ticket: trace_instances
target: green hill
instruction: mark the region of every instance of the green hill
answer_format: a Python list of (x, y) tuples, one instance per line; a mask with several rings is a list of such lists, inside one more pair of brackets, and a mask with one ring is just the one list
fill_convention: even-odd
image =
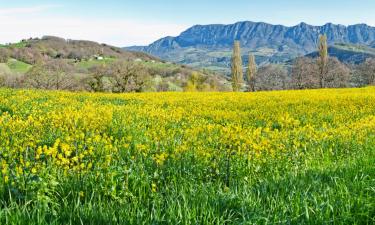
[[(329, 47), (328, 50), (330, 56), (338, 58), (341, 62), (353, 64), (358, 64), (363, 63), (366, 59), (371, 58), (375, 58), (375, 48), (368, 47), (370, 46), (350, 44), (339, 43)], [(314, 52), (306, 56), (310, 57), (316, 57), (318, 56), (318, 52)]]
[(113, 72), (112, 66), (119, 62), (123, 62), (133, 64), (142, 69), (142, 71), (136, 71), (134, 76), (141, 76), (144, 71), (150, 76), (151, 82), (151, 90), (155, 91), (161, 89), (167, 91), (182, 90), (187, 83), (192, 73), (199, 73), (203, 78), (203, 83), (208, 82), (207, 85), (211, 85), (212, 82), (218, 84), (220, 90), (226, 89), (228, 85), (226, 78), (219, 74), (206, 70), (201, 70), (165, 61), (149, 55), (145, 53), (129, 51), (105, 44), (100, 44), (92, 41), (74, 40), (66, 40), (62, 38), (49, 36), (45, 37), (25, 40), (15, 43), (0, 46), (0, 59), (1, 65), (0, 70), (0, 74), (25, 74), (36, 65), (50, 65), (58, 63), (64, 64), (63, 68), (69, 68), (69, 73), (71, 73), (80, 79), (84, 79), (91, 76), (92, 71), (95, 67), (102, 66), (108, 67), (107, 72)]

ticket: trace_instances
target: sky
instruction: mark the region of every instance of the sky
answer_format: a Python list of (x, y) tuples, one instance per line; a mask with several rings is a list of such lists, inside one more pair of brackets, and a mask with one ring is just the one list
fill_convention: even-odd
[(32, 37), (41, 37), (45, 35), (52, 35), (70, 39), (90, 40), (117, 46), (147, 45), (160, 38), (167, 36), (176, 36), (191, 26), (198, 24), (229, 24), (241, 21), (265, 22), (273, 24), (280, 24), (290, 26), (303, 22), (314, 25), (322, 25), (328, 22), (346, 25), (364, 23), (375, 26), (375, 0), (243, 0), (187, 0), (183, 1), (175, 0), (51, 0), (0, 0), (0, 43), (17, 42), (22, 39)]

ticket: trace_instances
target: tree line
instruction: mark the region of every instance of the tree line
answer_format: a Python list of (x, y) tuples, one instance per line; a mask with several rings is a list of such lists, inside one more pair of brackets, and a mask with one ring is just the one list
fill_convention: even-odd
[(244, 72), (239, 41), (234, 42), (233, 52), (231, 64), (231, 81), (233, 91), (240, 91), (244, 90), (252, 92), (257, 91), (297, 89), (332, 88), (357, 87), (371, 85), (375, 84), (375, 59), (367, 59), (364, 63), (357, 65), (341, 63), (337, 58), (329, 56), (328, 52), (327, 35), (320, 35), (318, 42), (318, 58), (302, 57), (296, 58), (291, 66), (287, 66), (279, 64), (270, 64), (262, 66), (258, 68), (253, 54), (249, 54), (249, 59), (244, 77)]
[(59, 90), (80, 91), (121, 93), (130, 92), (151, 92), (178, 91), (223, 91), (225, 87), (220, 77), (207, 71), (197, 71), (181, 66), (174, 66), (172, 65), (163, 67), (157, 66), (149, 66), (145, 63), (131, 60), (116, 60), (112, 62), (102, 63), (87, 68), (79, 68), (72, 62), (68, 62), (64, 59), (54, 59), (34, 64), (26, 73), (7, 73), (0, 70), (0, 87), (41, 89), (50, 90)]

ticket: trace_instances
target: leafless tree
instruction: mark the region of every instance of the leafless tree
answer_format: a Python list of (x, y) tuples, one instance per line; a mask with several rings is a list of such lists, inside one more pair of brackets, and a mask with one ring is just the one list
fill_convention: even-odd
[(5, 48), (0, 48), (0, 63), (7, 63), (7, 62), (9, 58), (9, 51)]
[(148, 72), (144, 67), (134, 62), (128, 61), (118, 61), (112, 64), (111, 63), (109, 70), (109, 74), (111, 79), (113, 89), (111, 91), (119, 93), (126, 92), (141, 92), (145, 87), (148, 81), (150, 80)]
[(4, 87), (5, 85), (5, 83), (6, 75), (0, 72), (0, 87)]
[(360, 85), (362, 86), (371, 85), (375, 85), (375, 59), (367, 59), (365, 62), (358, 66), (355, 73), (358, 79), (360, 79)]
[(47, 62), (42, 64), (37, 64), (32, 67), (25, 75), (25, 85), (34, 88), (42, 89), (59, 90), (74, 90), (77, 85), (77, 82), (73, 74), (73, 68), (63, 60), (51, 60)]
[(319, 68), (315, 60), (305, 57), (300, 57), (296, 59), (292, 68), (291, 77), (291, 84), (293, 88), (298, 89), (307, 89), (318, 88), (319, 86), (319, 73), (318, 75)]
[(326, 88), (339, 88), (348, 87), (349, 85), (351, 73), (350, 69), (344, 64), (340, 62), (337, 58), (331, 57), (328, 62), (327, 69), (326, 77), (324, 79), (324, 83)]
[(43, 64), (44, 62), (42, 54), (36, 49), (25, 47), (27, 48), (15, 48), (11, 49), (12, 54), (12, 58), (14, 58), (20, 61), (30, 64), (34, 65), (39, 64)]
[(107, 75), (108, 77), (109, 72), (107, 67), (105, 64), (101, 64), (90, 68), (89, 70), (89, 74), (91, 74), (85, 79), (85, 83), (89, 86), (88, 87), (87, 89), (90, 91), (97, 92), (104, 92), (105, 90), (105, 84), (104, 80)]
[(255, 88), (257, 91), (266, 90), (283, 90), (288, 88), (290, 82), (288, 77), (288, 73), (284, 67), (280, 65), (270, 64), (271, 65), (264, 66), (259, 69), (256, 77), (255, 84)]

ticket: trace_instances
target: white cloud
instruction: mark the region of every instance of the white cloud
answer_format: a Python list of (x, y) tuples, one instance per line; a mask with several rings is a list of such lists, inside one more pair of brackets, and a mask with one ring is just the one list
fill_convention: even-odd
[(16, 42), (22, 39), (32, 37), (40, 37), (44, 35), (52, 35), (72, 39), (79, 39), (90, 40), (119, 46), (140, 45), (148, 44), (164, 36), (174, 36), (178, 34), (188, 27), (184, 25), (169, 23), (160, 23), (156, 21), (150, 22), (137, 21), (135, 20), (98, 18), (84, 18), (60, 16), (47, 14), (45, 13), (55, 6), (37, 6), (28, 8), (14, 8), (0, 9), (0, 43)]
[(45, 11), (50, 9), (55, 8), (61, 7), (61, 5), (39, 5), (41, 6), (24, 7), (6, 8), (0, 8), (0, 15), (3, 16), (15, 14), (28, 13), (36, 13)]

